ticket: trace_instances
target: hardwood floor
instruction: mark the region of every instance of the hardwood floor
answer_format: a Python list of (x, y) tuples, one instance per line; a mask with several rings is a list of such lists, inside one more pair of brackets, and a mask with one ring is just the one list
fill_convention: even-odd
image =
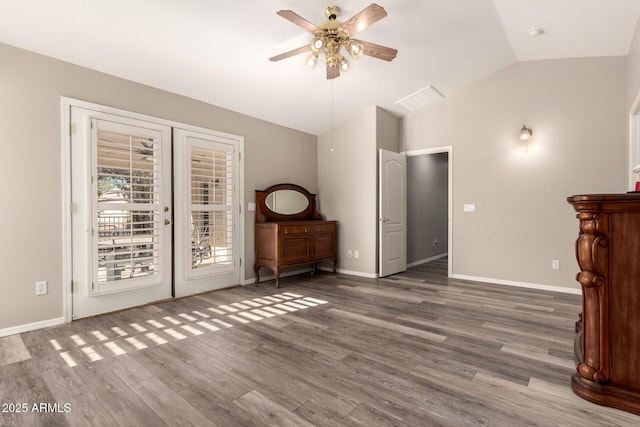
[(5, 412), (0, 414), (0, 425), (15, 426), (113, 426), (193, 425), (198, 426), (531, 426), (640, 425), (640, 417), (583, 401), (570, 391), (570, 376), (574, 372), (573, 351), (574, 323), (580, 310), (580, 296), (447, 279), (445, 262), (432, 262), (389, 278), (373, 279), (323, 273), (282, 278), (281, 289), (274, 289), (273, 281), (231, 289), (77, 321), (70, 324), (0, 339), (0, 398)]

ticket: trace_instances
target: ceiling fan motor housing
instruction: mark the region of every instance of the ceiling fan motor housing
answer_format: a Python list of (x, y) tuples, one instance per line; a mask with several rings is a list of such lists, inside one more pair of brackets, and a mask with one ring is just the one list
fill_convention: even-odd
[(339, 14), (339, 8), (336, 6), (330, 6), (325, 9), (324, 14), (329, 20), (334, 20), (336, 19), (338, 14)]

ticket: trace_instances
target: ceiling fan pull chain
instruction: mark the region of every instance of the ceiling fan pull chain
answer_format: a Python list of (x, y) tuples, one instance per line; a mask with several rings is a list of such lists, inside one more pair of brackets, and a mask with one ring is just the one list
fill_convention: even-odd
[(331, 83), (331, 147), (330, 151), (334, 153), (334, 81), (332, 78)]

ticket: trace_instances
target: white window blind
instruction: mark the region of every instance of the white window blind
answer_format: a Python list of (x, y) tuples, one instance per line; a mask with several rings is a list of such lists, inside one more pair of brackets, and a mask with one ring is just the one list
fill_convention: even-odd
[(92, 128), (94, 154), (94, 207), (94, 254), (93, 295), (131, 289), (156, 283), (160, 268), (162, 213), (162, 181), (160, 136), (157, 131), (100, 120), (93, 119)]
[(198, 276), (223, 272), (233, 270), (234, 235), (233, 208), (233, 147), (226, 144), (190, 137), (187, 140), (189, 176), (189, 200), (188, 213), (191, 223), (191, 270), (189, 276)]

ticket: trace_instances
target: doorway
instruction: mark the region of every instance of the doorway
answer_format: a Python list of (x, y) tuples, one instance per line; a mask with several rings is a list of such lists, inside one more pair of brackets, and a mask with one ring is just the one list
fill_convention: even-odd
[(452, 275), (452, 163), (453, 151), (451, 146), (406, 152), (407, 158), (407, 266), (410, 267), (438, 260), (439, 263), (447, 262), (448, 276)]
[(67, 100), (69, 127), (69, 164), (66, 168), (70, 211), (66, 234), (70, 243), (65, 245), (65, 256), (70, 258), (71, 284), (70, 294), (65, 299), (65, 320), (86, 317), (163, 300), (241, 284), (242, 220), (240, 204), (242, 190), (240, 161), (243, 138), (95, 105), (79, 105)]

